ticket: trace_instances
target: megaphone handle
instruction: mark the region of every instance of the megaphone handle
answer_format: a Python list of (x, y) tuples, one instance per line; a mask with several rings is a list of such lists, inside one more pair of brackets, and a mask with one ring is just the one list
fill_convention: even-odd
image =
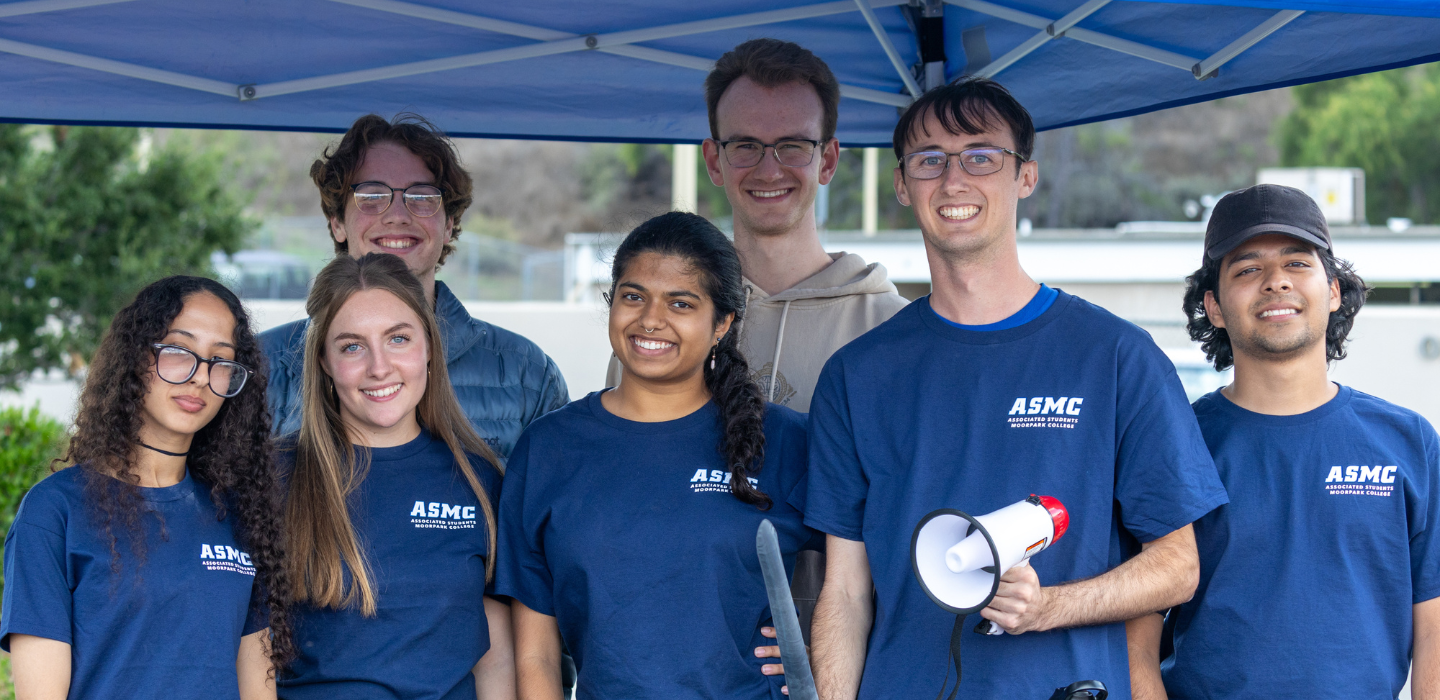
[[(974, 628), (974, 633), (990, 636), (999, 636), (1005, 634), (1004, 630), (997, 624), (988, 619), (982, 619), (980, 623)], [(1029, 557), (1026, 557), (1016, 564), (1012, 569), (1028, 565)]]

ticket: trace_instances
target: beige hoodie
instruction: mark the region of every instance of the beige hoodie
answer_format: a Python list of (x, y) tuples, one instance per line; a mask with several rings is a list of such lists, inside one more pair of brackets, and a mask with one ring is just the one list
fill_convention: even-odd
[[(860, 256), (843, 252), (830, 254), (834, 262), (816, 274), (771, 297), (748, 279), (743, 280), (747, 295), (746, 313), (740, 329), (741, 350), (767, 400), (806, 413), (822, 366), (835, 351), (897, 313), (908, 301), (900, 296), (880, 263), (867, 264)], [(607, 386), (617, 386), (622, 369), (613, 355), (607, 373)]]
[(744, 280), (748, 299), (740, 336), (741, 348), (752, 370), (752, 374), (768, 401), (807, 413), (822, 366), (836, 350), (888, 319), (908, 303), (887, 278), (885, 267), (877, 263), (866, 264), (859, 255), (843, 253), (830, 254), (834, 262), (816, 274), (771, 297), (749, 280)]

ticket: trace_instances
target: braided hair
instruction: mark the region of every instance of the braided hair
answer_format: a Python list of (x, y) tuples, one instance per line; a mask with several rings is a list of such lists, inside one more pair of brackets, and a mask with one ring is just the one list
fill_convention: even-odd
[(734, 314), (731, 330), (722, 337), (715, 349), (713, 367), (708, 360), (703, 367), (704, 382), (716, 405), (721, 436), (717, 448), (731, 472), (730, 486), (733, 496), (766, 511), (774, 504), (771, 498), (752, 484), (748, 477), (758, 472), (763, 460), (765, 443), (764, 428), (765, 403), (761, 390), (751, 377), (749, 366), (739, 347), (738, 328), (746, 309), (739, 257), (732, 243), (711, 223), (698, 215), (682, 212), (669, 212), (646, 221), (630, 233), (617, 249), (612, 266), (612, 287), (606, 299), (614, 297), (616, 284), (631, 263), (644, 252), (684, 259), (696, 272), (704, 290), (714, 305), (713, 323), (717, 326), (727, 315)]

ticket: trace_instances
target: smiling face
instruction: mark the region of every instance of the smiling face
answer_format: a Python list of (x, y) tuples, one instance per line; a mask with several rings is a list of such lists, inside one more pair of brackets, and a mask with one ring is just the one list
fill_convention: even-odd
[[(343, 219), (331, 218), (330, 223), (332, 235), (337, 242), (347, 242), (350, 256), (357, 258), (372, 252), (395, 254), (405, 260), (410, 270), (429, 288), (433, 287), (435, 270), (451, 231), (451, 222), (444, 210), (429, 217), (417, 217), (410, 212), (397, 192), (388, 208), (382, 214), (374, 215), (359, 212), (352, 197), (346, 198)], [(419, 157), (401, 145), (389, 142), (381, 142), (369, 146), (354, 177), (354, 183), (380, 182), (398, 191), (417, 184), (439, 185), (437, 178)]]
[[(147, 391), (142, 406), (141, 442), (174, 452), (187, 452), (193, 435), (209, 423), (218, 412), (225, 401), (209, 389), (209, 365), (200, 364), (190, 380), (182, 384), (171, 384), (161, 379), (156, 372), (154, 354), (150, 353), (150, 366), (146, 381)], [(181, 311), (171, 323), (167, 334), (156, 342), (184, 347), (204, 358), (235, 359), (235, 318), (224, 302), (209, 292), (197, 292), (186, 299)]]
[(429, 354), (422, 321), (407, 304), (390, 292), (378, 289), (368, 289), (354, 293), (335, 315), (326, 334), (322, 367), (332, 380), (339, 399), (341, 417), (353, 439), (373, 448), (403, 444), (419, 433), (415, 410), (427, 387)]
[[(1038, 165), (1033, 161), (1024, 163), (1016, 173), (1015, 156), (1006, 154), (1003, 167), (997, 172), (981, 176), (969, 175), (961, 166), (958, 158), (951, 158), (949, 166), (940, 177), (923, 181), (906, 176), (898, 166), (894, 173), (894, 186), (900, 203), (912, 207), (927, 244), (946, 257), (972, 257), (997, 245), (1012, 245), (1016, 229), (1018, 200), (1032, 195), (1038, 181)], [(956, 154), (966, 149), (984, 147), (1016, 148), (1013, 136), (1002, 120), (995, 116), (990, 117), (991, 127), (979, 134), (953, 134), (946, 130), (934, 113), (925, 114), (920, 128), (910, 135), (903, 150), (906, 154), (921, 151), (935, 151)]]
[(609, 320), (609, 334), (613, 350), (624, 368), (624, 376), (653, 384), (682, 384), (688, 382), (703, 382), (703, 368), (713, 347), (730, 328), (733, 314), (726, 316), (718, 325), (714, 321), (714, 306), (693, 266), (682, 258), (647, 251), (635, 257), (616, 284)]
[(1325, 354), (1325, 336), (1331, 312), (1340, 308), (1341, 298), (1338, 281), (1329, 279), (1314, 246), (1283, 234), (1267, 234), (1250, 239), (1225, 256), (1221, 263), (1216, 292), (1207, 292), (1205, 298), (1206, 313), (1213, 325), (1226, 330), (1238, 361), (1242, 356), (1265, 360), (1285, 360), (1310, 352), (1318, 352), (1323, 361)]
[[(710, 179), (715, 185), (724, 187), (733, 211), (735, 229), (755, 235), (782, 235), (794, 230), (808, 220), (813, 228), (814, 202), (819, 185), (830, 183), (838, 163), (838, 141), (832, 139), (817, 150), (809, 165), (801, 167), (782, 166), (769, 148), (759, 164), (748, 168), (737, 168), (730, 165), (714, 140), (708, 138), (702, 147)], [(740, 77), (728, 87), (716, 105), (716, 127), (721, 140), (752, 139), (766, 144), (785, 139), (821, 140), (823, 105), (813, 86), (797, 82), (766, 88), (747, 77)]]

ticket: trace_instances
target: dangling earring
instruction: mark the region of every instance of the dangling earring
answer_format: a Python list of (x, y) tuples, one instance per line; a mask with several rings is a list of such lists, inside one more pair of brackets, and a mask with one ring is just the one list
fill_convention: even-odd
[(710, 361), (710, 368), (712, 371), (715, 369), (716, 359), (716, 354), (718, 347), (718, 343), (714, 346), (712, 346), (712, 351)]

